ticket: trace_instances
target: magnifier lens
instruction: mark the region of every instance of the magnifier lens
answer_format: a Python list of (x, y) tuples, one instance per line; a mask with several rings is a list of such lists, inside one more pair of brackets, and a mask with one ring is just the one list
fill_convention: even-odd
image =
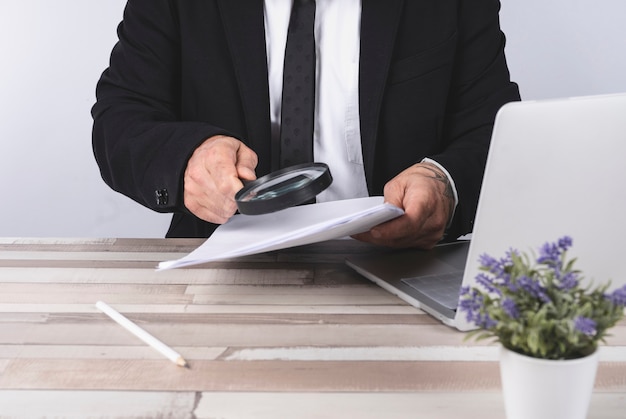
[(332, 178), (328, 166), (322, 163), (314, 163), (294, 166), (274, 172), (249, 183), (235, 195), (240, 213), (252, 215), (273, 212), (306, 202), (313, 198), (332, 183)]
[(250, 191), (246, 196), (242, 197), (243, 201), (263, 200), (275, 198), (283, 195), (292, 191), (300, 189), (311, 182), (311, 178), (302, 174), (297, 175), (286, 179), (280, 179), (279, 182), (268, 185), (267, 183), (259, 186), (259, 187)]

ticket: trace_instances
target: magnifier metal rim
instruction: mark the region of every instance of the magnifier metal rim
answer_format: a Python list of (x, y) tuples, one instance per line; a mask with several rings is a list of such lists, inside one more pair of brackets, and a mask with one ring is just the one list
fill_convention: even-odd
[[(246, 184), (235, 196), (238, 208), (240, 213), (248, 215), (254, 215), (270, 213), (287, 208), (309, 201), (329, 186), (332, 182), (332, 177), (328, 166), (324, 163), (304, 163), (279, 170), (271, 173)], [(250, 191), (255, 189), (270, 181), (288, 174), (292, 174), (295, 178), (299, 172), (305, 172), (312, 170), (322, 172), (317, 178), (313, 179), (305, 185), (299, 188), (270, 199), (244, 201), (244, 199)]]

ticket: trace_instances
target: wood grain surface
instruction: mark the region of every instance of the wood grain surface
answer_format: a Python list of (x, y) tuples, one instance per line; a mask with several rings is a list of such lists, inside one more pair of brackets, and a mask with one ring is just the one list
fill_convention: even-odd
[[(349, 240), (340, 240), (169, 271), (154, 270), (159, 261), (182, 257), (202, 243), (196, 239), (76, 239), (0, 238), (0, 418), (414, 418), (505, 417), (499, 377), (497, 345), (464, 340), (465, 335), (449, 328), (362, 278), (344, 264), (346, 255), (380, 252), (380, 248)], [(600, 352), (601, 359), (588, 418), (624, 418), (626, 410), (626, 322), (621, 322)], [(101, 299), (178, 352), (189, 362), (190, 368), (179, 368), (97, 310), (94, 304)]]

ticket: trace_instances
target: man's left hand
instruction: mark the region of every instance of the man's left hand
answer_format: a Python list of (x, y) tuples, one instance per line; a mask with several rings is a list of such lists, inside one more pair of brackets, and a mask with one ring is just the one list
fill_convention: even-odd
[(429, 249), (436, 245), (443, 237), (446, 228), (454, 209), (454, 197), (449, 179), (443, 171), (434, 164), (422, 162), (409, 167), (387, 183), (384, 189), (384, 201), (403, 209), (405, 213), (401, 216), (373, 228), (368, 232), (355, 235), (356, 239), (380, 245), (399, 248), (414, 247), (425, 249)]

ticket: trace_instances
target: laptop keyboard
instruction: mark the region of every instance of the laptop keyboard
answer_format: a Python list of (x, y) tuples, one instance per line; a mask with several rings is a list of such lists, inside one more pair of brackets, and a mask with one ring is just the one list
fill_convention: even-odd
[(463, 271), (457, 271), (448, 273), (423, 276), (412, 278), (405, 278), (401, 280), (402, 282), (418, 291), (433, 300), (447, 308), (453, 310), (457, 309), (462, 281), (463, 275)]

